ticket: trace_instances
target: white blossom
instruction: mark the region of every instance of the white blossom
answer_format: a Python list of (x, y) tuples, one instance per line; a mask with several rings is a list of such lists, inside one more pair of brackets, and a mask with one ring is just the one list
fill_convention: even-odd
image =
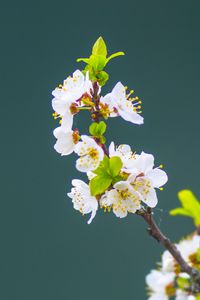
[(131, 173), (132, 173), (127, 179), (129, 183), (133, 186), (135, 190), (139, 192), (141, 196), (141, 200), (145, 203), (150, 207), (154, 207), (156, 206), (158, 201), (156, 193), (155, 188), (159, 188), (163, 186), (167, 181), (168, 179), (167, 175), (164, 171), (159, 168), (153, 168), (154, 166), (154, 159), (153, 155), (142, 152), (140, 155), (136, 155), (136, 157), (131, 163), (131, 168), (132, 166)]
[(102, 149), (93, 139), (88, 136), (84, 135), (81, 136), (82, 141), (78, 142), (76, 146), (75, 147), (75, 151), (80, 157), (76, 162), (76, 167), (79, 171), (84, 172), (86, 172), (94, 170), (98, 167), (99, 163), (103, 160), (104, 154), (103, 150)]
[(110, 117), (115, 117), (119, 115), (125, 120), (135, 124), (143, 124), (143, 117), (138, 114), (137, 111), (137, 103), (134, 105), (131, 100), (128, 100), (127, 97), (126, 93), (126, 89), (122, 84), (121, 82), (118, 82), (115, 86), (112, 91), (103, 97), (100, 98), (100, 103), (106, 104), (107, 105), (110, 112)]
[(92, 196), (91, 197), (89, 186), (84, 182), (81, 180), (75, 179), (73, 180), (72, 181), (72, 185), (74, 186), (71, 190), (71, 192), (67, 194), (72, 200), (74, 208), (75, 209), (79, 211), (84, 215), (85, 214), (91, 213), (90, 219), (89, 219), (87, 223), (90, 224), (95, 216), (98, 208), (98, 203), (96, 198)]
[[(198, 249), (200, 249), (200, 236), (198, 235), (193, 235), (193, 236), (186, 239), (180, 241), (176, 246), (180, 252), (182, 256), (187, 262), (187, 263), (191, 265), (191, 262), (190, 257), (195, 254), (196, 254)], [(169, 252), (170, 251), (164, 251), (163, 255), (162, 256), (162, 264), (161, 268), (163, 272), (167, 272), (174, 271), (176, 264), (176, 263), (173, 257)]]
[(146, 282), (150, 291), (151, 296), (147, 299), (150, 300), (168, 300), (171, 295), (172, 292), (173, 294), (173, 288), (175, 276), (175, 274), (171, 272), (172, 273), (163, 273), (159, 271), (155, 270), (152, 270), (146, 277)]
[(181, 253), (181, 254), (185, 260), (189, 263), (190, 263), (190, 256), (198, 252), (197, 251), (199, 248), (200, 250), (200, 236), (198, 235), (193, 235), (193, 236), (187, 239), (182, 240), (178, 245), (178, 249)]
[(118, 147), (115, 147), (114, 142), (111, 142), (110, 146), (109, 147), (109, 155), (110, 157), (117, 156), (121, 159), (123, 164), (122, 171), (129, 172), (129, 167), (130, 169), (132, 165), (132, 161), (136, 160), (135, 159), (135, 155), (132, 151), (130, 146), (126, 144), (119, 145)]
[(70, 154), (74, 151), (76, 143), (77, 143), (78, 139), (79, 136), (77, 132), (72, 130), (64, 130), (63, 127), (59, 126), (61, 127), (57, 127), (53, 132), (54, 135), (57, 140), (54, 146), (54, 149), (63, 156), (65, 155), (69, 155)]
[(73, 113), (71, 109), (72, 103), (76, 106), (82, 106), (81, 97), (86, 94), (90, 95), (91, 97), (92, 83), (89, 79), (89, 75), (87, 71), (86, 76), (84, 76), (80, 70), (76, 70), (73, 74), (72, 78), (70, 75), (64, 82), (63, 85), (60, 86), (53, 91), (52, 94), (54, 97), (52, 101), (52, 106), (57, 115), (62, 118), (62, 124), (61, 126), (65, 128), (70, 126), (71, 123), (72, 125), (73, 117)]
[(123, 181), (119, 182), (118, 182), (114, 185), (114, 189), (112, 189), (106, 192), (102, 197), (100, 201), (102, 207), (109, 208), (110, 206), (113, 210), (114, 214), (118, 217), (122, 218), (127, 216), (128, 212), (133, 213), (135, 213), (139, 208), (140, 210), (140, 197), (139, 193), (134, 190), (127, 182)]
[(165, 250), (162, 256), (161, 266), (161, 270), (164, 272), (173, 272), (175, 267), (175, 263), (176, 263), (173, 257), (167, 249), (166, 252)]

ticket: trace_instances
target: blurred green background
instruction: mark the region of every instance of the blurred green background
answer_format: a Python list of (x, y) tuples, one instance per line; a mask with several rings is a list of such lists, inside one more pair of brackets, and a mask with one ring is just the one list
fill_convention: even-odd
[[(156, 219), (163, 230), (174, 240), (191, 231), (193, 226), (188, 219), (168, 217), (168, 210), (177, 206), (177, 191), (183, 188), (191, 188), (200, 198), (200, 181), (199, 177), (200, 161), (199, 117), (200, 107), (199, 91), (200, 43), (200, 1), (194, 1), (104, 1), (18, 1), (2, 1), (0, 15), (1, 29), (1, 129), (1, 230), (1, 279), (0, 300), (55, 300), (78, 299), (97, 300), (146, 299), (144, 278), (162, 253), (162, 248), (147, 236), (143, 220), (133, 215), (121, 220), (110, 214), (99, 213), (89, 227), (86, 223), (88, 215), (84, 218), (73, 209), (70, 199), (65, 194), (71, 189), (71, 179), (81, 176), (74, 168), (75, 156), (61, 158), (53, 149), (55, 141), (52, 132), (58, 123), (52, 119), (51, 92), (59, 83), (76, 69), (84, 66), (75, 62), (77, 57), (87, 57), (95, 40), (102, 35), (107, 43), (109, 52), (125, 51), (126, 56), (113, 60), (107, 69), (110, 75), (110, 79), (103, 93), (109, 92), (116, 82), (120, 80), (142, 98), (145, 124), (141, 127), (127, 123), (119, 118), (109, 121), (108, 141), (114, 139), (116, 143), (129, 143), (138, 153), (142, 150), (155, 154), (157, 166), (163, 163), (169, 176), (169, 182), (163, 192), (158, 192), (159, 204), (155, 211)], [(87, 114), (83, 113), (81, 118), (76, 119), (75, 126), (85, 130)]]

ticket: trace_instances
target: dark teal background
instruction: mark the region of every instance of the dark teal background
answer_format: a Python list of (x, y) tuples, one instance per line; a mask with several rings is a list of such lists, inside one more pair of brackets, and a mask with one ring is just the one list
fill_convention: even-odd
[[(107, 138), (109, 142), (113, 139), (117, 143), (128, 143), (139, 152), (143, 150), (156, 156), (156, 165), (163, 163), (169, 176), (169, 182), (163, 192), (158, 192), (159, 204), (155, 211), (156, 218), (162, 229), (174, 240), (191, 231), (192, 223), (186, 219), (168, 217), (168, 210), (178, 205), (176, 193), (183, 188), (190, 188), (200, 197), (200, 180), (199, 176), (200, 162), (199, 116), (200, 108), (199, 84), (200, 50), (200, 1), (194, 1), (104, 1), (5, 1), (1, 3), (0, 17), (1, 43), (1, 162), (1, 263), (0, 267), (1, 277), (0, 300), (74, 300), (78, 299), (97, 300), (146, 300), (144, 278), (158, 259), (163, 249), (147, 236), (143, 220), (133, 214), (121, 220), (110, 214), (99, 213), (89, 227), (86, 223), (87, 219), (73, 209), (71, 202), (65, 194), (71, 189), (71, 180), (80, 176), (74, 166), (75, 156), (61, 158), (53, 149), (55, 141), (52, 132), (57, 123), (51, 117), (51, 92), (60, 82), (77, 68), (82, 68), (75, 61), (77, 57), (89, 56), (91, 46), (101, 34), (106, 41), (110, 52), (125, 51), (127, 55), (112, 61), (108, 68), (110, 79), (103, 93), (110, 91), (114, 84), (120, 80), (131, 88), (143, 99), (143, 113), (146, 123), (141, 127), (127, 123), (120, 119), (110, 120)], [(82, 131), (86, 130), (85, 121), (87, 114), (83, 114), (75, 123)]]

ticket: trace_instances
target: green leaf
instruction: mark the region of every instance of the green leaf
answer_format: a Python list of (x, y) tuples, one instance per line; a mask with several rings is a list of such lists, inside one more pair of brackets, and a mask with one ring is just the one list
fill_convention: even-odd
[(79, 62), (83, 62), (82, 61), (88, 64), (89, 60), (89, 58), (79, 58), (75, 61)]
[(187, 216), (193, 218), (194, 223), (196, 226), (200, 226), (200, 203), (193, 193), (189, 190), (183, 190), (178, 193), (179, 202), (180, 201), (182, 205), (182, 207), (181, 208), (177, 208), (170, 211), (170, 214), (174, 216), (176, 215), (180, 215)]
[(178, 277), (177, 279), (177, 283), (179, 288), (182, 289), (188, 288), (190, 285), (188, 278)]
[(170, 215), (172, 216), (181, 215), (190, 217), (191, 216), (190, 213), (183, 208), (176, 208), (171, 210), (170, 211)]
[(108, 175), (107, 169), (108, 171), (109, 167), (109, 160), (108, 156), (105, 155), (104, 158), (100, 163), (100, 164), (97, 169), (92, 172), (98, 175), (102, 175), (103, 174)]
[(103, 121), (102, 121), (98, 123), (99, 127), (99, 129), (98, 127), (100, 135), (103, 135), (105, 133), (106, 129), (106, 127), (107, 127), (105, 122)]
[(107, 48), (105, 43), (102, 37), (100, 36), (97, 40), (93, 46), (92, 50), (92, 54), (95, 55), (101, 55), (105, 57), (107, 56)]
[(103, 136), (101, 136), (99, 137), (100, 141), (101, 144), (105, 144), (106, 140), (107, 139)]
[(89, 59), (88, 64), (92, 67), (95, 72), (103, 70), (104, 66), (105, 68), (106, 62), (106, 57), (102, 55), (94, 55), (92, 54)]
[(93, 123), (89, 126), (89, 131), (92, 136), (96, 136), (96, 132), (98, 131), (98, 123), (95, 122)]
[(109, 165), (110, 173), (112, 177), (116, 177), (119, 173), (121, 169), (123, 164), (120, 158), (121, 157), (116, 156), (112, 156), (114, 157), (111, 157), (109, 161)]
[(110, 185), (112, 181), (112, 178), (105, 174), (101, 174), (103, 175), (98, 175), (96, 176), (91, 180), (89, 184), (91, 193), (91, 195), (95, 196), (99, 194), (101, 194), (107, 190), (107, 189)]
[(96, 74), (96, 79), (97, 77), (98, 82), (100, 85), (101, 86), (105, 85), (105, 84), (109, 78), (109, 77), (108, 73), (104, 71), (101, 71)]
[(106, 123), (103, 121), (102, 121), (98, 123), (96, 122), (92, 123), (89, 128), (89, 130), (90, 134), (96, 137), (100, 137), (105, 133), (106, 129)]
[(95, 43), (94, 44), (92, 50), (92, 54), (88, 57), (90, 58), (79, 58), (78, 57), (77, 62), (82, 62), (86, 63), (86, 66), (83, 72), (85, 74), (87, 70), (89, 73), (90, 80), (98, 82), (100, 86), (106, 85), (105, 84), (109, 78), (109, 75), (104, 70), (105, 67), (110, 60), (118, 56), (125, 55), (124, 52), (117, 52), (107, 57), (107, 48), (105, 43), (102, 37), (99, 37)]
[(105, 155), (98, 168), (92, 172), (97, 175), (95, 176), (89, 183), (91, 194), (95, 196), (103, 193), (107, 190), (110, 185), (115, 183), (122, 179), (122, 178), (119, 174), (120, 171), (122, 166), (122, 162), (120, 158), (118, 157), (113, 157), (109, 158)]
[(106, 60), (106, 64), (112, 59), (119, 56), (125, 55), (125, 53), (123, 52), (117, 52), (109, 56)]
[(115, 176), (117, 177), (112, 178), (112, 183), (113, 185), (119, 181), (124, 181), (124, 178), (120, 175)]

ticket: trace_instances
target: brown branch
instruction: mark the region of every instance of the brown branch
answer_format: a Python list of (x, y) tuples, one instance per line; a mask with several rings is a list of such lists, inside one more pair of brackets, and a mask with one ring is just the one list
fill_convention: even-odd
[(187, 273), (192, 277), (194, 282), (193, 291), (196, 292), (200, 292), (200, 272), (194, 268), (189, 265), (183, 258), (180, 252), (175, 245), (171, 242), (169, 238), (165, 236), (159, 228), (154, 219), (152, 213), (151, 209), (149, 208), (145, 209), (143, 208), (139, 210), (138, 209), (137, 214), (143, 218), (148, 225), (148, 232), (155, 240), (161, 244), (169, 251), (176, 261), (180, 266), (182, 272), (186, 272)]

